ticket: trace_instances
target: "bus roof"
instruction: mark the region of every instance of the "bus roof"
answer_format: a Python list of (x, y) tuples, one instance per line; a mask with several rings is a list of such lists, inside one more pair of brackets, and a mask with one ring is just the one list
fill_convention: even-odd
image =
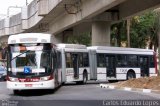
[(88, 52), (87, 47), (85, 45), (79, 44), (58, 44), (56, 45), (58, 49), (63, 49), (67, 52)]
[(57, 47), (60, 48), (67, 48), (80, 49), (86, 49), (88, 48), (84, 45), (80, 44), (57, 44)]
[(51, 34), (36, 33), (21, 33), (23, 34), (10, 35), (8, 40), (8, 44), (13, 44), (28, 43), (51, 43), (52, 41)]
[(115, 47), (101, 46), (91, 46), (86, 48), (89, 50), (96, 50), (98, 54), (99, 53), (108, 53), (123, 54), (144, 54), (148, 55), (149, 54), (153, 55), (154, 50), (143, 49), (135, 48), (129, 48), (119, 47)]

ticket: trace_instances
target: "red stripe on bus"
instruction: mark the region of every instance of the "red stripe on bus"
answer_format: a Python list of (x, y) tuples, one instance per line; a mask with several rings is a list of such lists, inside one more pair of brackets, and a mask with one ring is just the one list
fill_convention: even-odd
[(154, 57), (155, 67), (155, 71), (156, 75), (158, 73), (157, 64), (158, 66), (157, 59), (156, 52), (154, 52)]

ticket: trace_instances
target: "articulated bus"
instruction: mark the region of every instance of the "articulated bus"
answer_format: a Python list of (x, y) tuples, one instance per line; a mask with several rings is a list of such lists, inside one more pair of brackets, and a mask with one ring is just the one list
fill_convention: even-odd
[(111, 82), (119, 80), (125, 80), (133, 78), (138, 78), (146, 76), (157, 76), (157, 64), (156, 53), (152, 50), (141, 49), (129, 48), (116, 47), (96, 46), (86, 47), (85, 45), (75, 44), (57, 44), (55, 45), (50, 34), (33, 33), (23, 34), (11, 35), (8, 40), (7, 66), (7, 88), (11, 89), (18, 94), (19, 90), (32, 89), (53, 89), (59, 86), (64, 83), (70, 82), (74, 82), (83, 84), (87, 82), (87, 80), (107, 80)]
[(157, 62), (156, 53), (152, 50), (141, 49), (131, 48), (114, 47), (98, 46), (93, 46), (87, 48), (89, 51), (89, 59), (91, 71), (91, 79), (100, 80), (108, 80), (109, 82), (113, 82), (119, 80), (125, 80), (133, 78), (138, 78), (146, 76), (156, 76), (157, 74)]
[(63, 83), (72, 82), (80, 83), (84, 84), (85, 83), (90, 79), (90, 75), (89, 60), (88, 51), (86, 46), (85, 45), (75, 44), (57, 44), (57, 47), (60, 52), (61, 50), (62, 70), (62, 81)]
[(30, 34), (25, 34), (11, 35), (8, 40), (8, 44), (7, 67), (7, 88), (11, 89), (16, 93), (20, 91), (18, 90), (31, 89), (53, 89), (61, 84), (61, 64), (59, 60), (59, 53), (56, 49), (55, 45), (52, 44), (51, 34), (32, 33), (28, 33)]

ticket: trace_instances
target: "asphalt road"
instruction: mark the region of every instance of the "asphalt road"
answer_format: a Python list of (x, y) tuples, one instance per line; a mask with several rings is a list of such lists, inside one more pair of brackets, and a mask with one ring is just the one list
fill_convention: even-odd
[(81, 85), (69, 84), (65, 85), (54, 91), (46, 90), (41, 90), (23, 91), (19, 93), (21, 94), (17, 95), (13, 95), (13, 92), (10, 90), (6, 89), (6, 83), (4, 82), (0, 82), (0, 106), (52, 106), (99, 106), (111, 105), (113, 106), (120, 105), (127, 106), (126, 104), (122, 104), (123, 102), (126, 103), (128, 103), (124, 101), (129, 100), (134, 100), (135, 103), (135, 101), (144, 100), (148, 101), (149, 100), (153, 100), (150, 102), (154, 102), (156, 103), (155, 106), (159, 106), (160, 104), (156, 101), (159, 100), (160, 100), (160, 95), (158, 94), (149, 94), (138, 92), (131, 92), (119, 90), (114, 90), (101, 88), (99, 87), (99, 83), (91, 83), (91, 82), (85, 85)]

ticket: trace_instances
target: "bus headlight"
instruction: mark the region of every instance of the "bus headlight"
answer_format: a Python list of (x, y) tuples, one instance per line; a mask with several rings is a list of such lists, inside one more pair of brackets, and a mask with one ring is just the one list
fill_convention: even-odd
[(53, 79), (53, 78), (52, 74), (51, 76), (47, 76), (43, 77), (40, 78), (41, 81), (45, 81)]
[(45, 81), (49, 79), (49, 76), (45, 76), (47, 77), (41, 77), (41, 79), (39, 80)]
[(8, 81), (17, 82), (18, 82), (18, 78), (8, 77)]

